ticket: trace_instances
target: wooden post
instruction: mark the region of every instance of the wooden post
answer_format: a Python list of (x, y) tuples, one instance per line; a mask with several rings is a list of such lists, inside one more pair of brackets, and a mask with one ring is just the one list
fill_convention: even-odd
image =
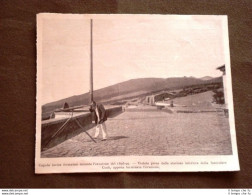
[(92, 46), (93, 42), (92, 34), (93, 22), (91, 18), (90, 25), (90, 36), (91, 34), (90, 43), (90, 102), (94, 101), (93, 100), (93, 44)]

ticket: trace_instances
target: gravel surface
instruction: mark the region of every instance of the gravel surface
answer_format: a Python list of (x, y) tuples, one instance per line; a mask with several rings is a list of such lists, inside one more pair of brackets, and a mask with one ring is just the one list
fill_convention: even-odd
[[(229, 129), (228, 118), (222, 113), (213, 112), (209, 113), (170, 113), (154, 110), (137, 111), (132, 110), (131, 112), (127, 111), (113, 118), (109, 118), (106, 123), (109, 136), (109, 140), (103, 141), (99, 138), (95, 144), (84, 132), (54, 147), (42, 152), (41, 157), (70, 157), (93, 156), (105, 156), (128, 155), (199, 155), (228, 155), (232, 154), (230, 135)], [(93, 136), (96, 128), (93, 128), (87, 132)]]

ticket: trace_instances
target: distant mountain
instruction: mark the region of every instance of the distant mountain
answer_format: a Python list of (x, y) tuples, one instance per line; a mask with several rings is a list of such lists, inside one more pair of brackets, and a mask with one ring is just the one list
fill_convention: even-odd
[[(112, 100), (116, 100), (134, 97), (157, 92), (163, 90), (171, 90), (178, 89), (190, 86), (204, 84), (213, 83), (217, 83), (222, 82), (221, 77), (208, 80), (199, 79), (194, 77), (175, 77), (173, 78), (142, 78), (129, 80), (124, 82), (113, 85), (94, 91), (94, 99), (99, 102), (108, 102)], [(90, 103), (89, 102), (89, 93), (84, 94), (70, 97), (53, 102), (46, 104), (42, 106), (42, 112), (45, 113), (51, 112), (57, 108), (61, 108), (65, 101), (71, 106), (76, 106)]]
[(214, 77), (206, 76), (198, 79), (205, 80), (209, 80), (214, 79)]

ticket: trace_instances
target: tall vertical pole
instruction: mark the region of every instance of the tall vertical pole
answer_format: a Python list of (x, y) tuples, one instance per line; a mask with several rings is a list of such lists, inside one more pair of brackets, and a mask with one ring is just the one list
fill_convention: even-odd
[(91, 18), (90, 25), (90, 36), (91, 34), (90, 43), (90, 100), (92, 103), (93, 99), (93, 39), (92, 34), (93, 22)]

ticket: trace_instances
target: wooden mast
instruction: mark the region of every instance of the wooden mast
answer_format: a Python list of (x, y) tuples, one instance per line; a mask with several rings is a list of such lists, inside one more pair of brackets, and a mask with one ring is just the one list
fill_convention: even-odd
[(93, 22), (91, 18), (90, 23), (90, 36), (91, 34), (90, 43), (90, 102), (94, 101), (93, 100), (93, 39), (92, 34)]

